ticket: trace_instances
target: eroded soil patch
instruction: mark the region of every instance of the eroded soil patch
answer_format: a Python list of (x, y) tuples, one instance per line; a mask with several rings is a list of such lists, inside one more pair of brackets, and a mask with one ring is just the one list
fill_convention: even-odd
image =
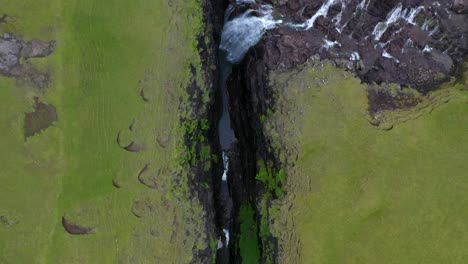
[(19, 221), (16, 217), (9, 215), (5, 214), (1, 214), (3, 215), (0, 215), (0, 225), (8, 228), (13, 226), (19, 223)]
[(58, 120), (58, 116), (57, 115), (55, 106), (49, 104), (45, 104), (39, 101), (37, 97), (34, 98), (35, 102), (34, 110), (33, 112), (25, 113), (24, 126), (25, 139), (38, 133), (46, 129), (51, 126), (54, 122)]
[(67, 221), (65, 217), (62, 217), (62, 224), (64, 228), (69, 234), (76, 235), (82, 235), (94, 233), (94, 229), (89, 227), (83, 227), (76, 224), (73, 224)]
[(372, 116), (381, 111), (390, 110), (407, 109), (415, 106), (422, 101), (420, 95), (415, 91), (408, 88), (396, 88), (394, 89), (382, 86), (375, 86), (368, 89), (368, 94), (369, 112)]

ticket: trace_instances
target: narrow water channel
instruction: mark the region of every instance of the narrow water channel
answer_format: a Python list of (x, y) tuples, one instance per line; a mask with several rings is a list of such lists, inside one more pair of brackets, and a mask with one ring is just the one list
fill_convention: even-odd
[(219, 239), (217, 244), (218, 250), (217, 259), (217, 263), (231, 263), (235, 262), (232, 258), (232, 240), (231, 230), (235, 229), (236, 220), (232, 218), (236, 215), (234, 208), (239, 208), (240, 205), (235, 206), (230, 187), (230, 183), (239, 181), (230, 179), (229, 167), (231, 159), (235, 158), (235, 145), (237, 141), (235, 134), (235, 128), (232, 127), (230, 108), (230, 97), (227, 86), (228, 80), (232, 72), (233, 67), (240, 63), (249, 49), (257, 43), (268, 29), (275, 27), (276, 23), (271, 16), (271, 6), (261, 5), (254, 9), (246, 6), (256, 1), (248, 0), (236, 0), (237, 7), (246, 9), (240, 16), (233, 17), (234, 6), (229, 5), (225, 12), (224, 23), (218, 57), (219, 59), (219, 79), (218, 88), (220, 89), (222, 110), (217, 129), (218, 133), (219, 143), (222, 151), (223, 169), (223, 174), (218, 176), (222, 179), (218, 181), (220, 185), (217, 199), (218, 215), (218, 227), (222, 229), (222, 235)]

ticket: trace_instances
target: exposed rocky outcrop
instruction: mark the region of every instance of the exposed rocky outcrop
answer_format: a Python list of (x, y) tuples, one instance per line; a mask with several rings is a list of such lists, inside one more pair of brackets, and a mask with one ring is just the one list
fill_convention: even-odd
[[(468, 47), (468, 17), (466, 13), (467, 3), (460, 0), (444, 1), (426, 0), (387, 1), (379, 0), (352, 0), (346, 1), (334, 0), (318, 0), (312, 1), (291, 0), (287, 1), (271, 1), (277, 14), (286, 22), (266, 34), (261, 45), (265, 46), (265, 60), (269, 69), (289, 69), (308, 60), (313, 54), (320, 54), (322, 58), (334, 60), (339, 65), (354, 71), (365, 83), (395, 83), (413, 87), (424, 93), (435, 89), (450, 78), (467, 55)], [(305, 30), (299, 26), (292, 27), (287, 24), (301, 25), (320, 11), (326, 10), (322, 16), (317, 16), (313, 27)], [(327, 3), (331, 3), (328, 9), (324, 8)]]
[(39, 88), (44, 88), (48, 86), (49, 82), (49, 74), (46, 72), (42, 72), (34, 67), (29, 61), (29, 59), (34, 58), (47, 57), (54, 51), (55, 45), (55, 41), (45, 42), (35, 40), (28, 42), (22, 40), (8, 33), (4, 33), (2, 37), (0, 37), (0, 74), (7, 76), (16, 78), (20, 80), (26, 80), (30, 82), (35, 86)]
[[(371, 84), (368, 92), (370, 116), (375, 117), (370, 124), (378, 126), (382, 123), (382, 129), (391, 129), (393, 123), (390, 117), (382, 116), (382, 111), (410, 109), (420, 104), (429, 109), (430, 93), (452, 77), (456, 75), (467, 55), (468, 47), (468, 19), (463, 1), (446, 1), (442, 3), (432, 0), (385, 1), (381, 0), (278, 0), (254, 1), (230, 0), (231, 7), (226, 11), (228, 24), (227, 45), (221, 47), (222, 51), (245, 54), (239, 46), (250, 48), (253, 41), (246, 41), (264, 34), (262, 40), (250, 50), (241, 61), (235, 55), (228, 61), (236, 64), (227, 83), (229, 92), (231, 121), (237, 141), (231, 149), (229, 188), (233, 202), (232, 234), (238, 234), (238, 221), (235, 217), (241, 203), (250, 203), (257, 206), (257, 222), (268, 222), (269, 212), (260, 211), (264, 205), (260, 204), (268, 190), (255, 179), (259, 168), (257, 161), (264, 161), (271, 170), (278, 171), (283, 165), (284, 160), (265, 135), (261, 119), (273, 110), (276, 96), (268, 86), (269, 71), (286, 71), (312, 60), (323, 59), (354, 72), (362, 81)], [(276, 262), (278, 244), (274, 236), (261, 237), (262, 261)], [(237, 261), (239, 253), (235, 247), (231, 252), (231, 261)], [(307, 26), (314, 17), (313, 27)], [(261, 4), (271, 4), (273, 8), (262, 6)], [(246, 35), (237, 37), (238, 32)], [(280, 195), (270, 195), (271, 199)]]
[(374, 115), (380, 111), (393, 110), (405, 109), (410, 108), (415, 106), (422, 101), (421, 97), (416, 93), (409, 89), (402, 89), (399, 87), (393, 87), (393, 89), (387, 86), (375, 86), (368, 89), (369, 107), (369, 111), (371, 115)]

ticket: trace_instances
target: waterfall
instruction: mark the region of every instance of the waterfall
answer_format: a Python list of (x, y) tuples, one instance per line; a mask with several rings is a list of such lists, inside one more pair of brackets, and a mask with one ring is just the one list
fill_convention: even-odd
[(389, 53), (384, 49), (382, 52), (382, 56), (389, 59), (393, 59), (396, 63), (400, 63), (400, 61), (392, 55)]
[(379, 40), (386, 31), (388, 27), (394, 23), (400, 18), (402, 17), (402, 5), (400, 2), (387, 16), (387, 20), (383, 22), (379, 22), (375, 27), (372, 34), (375, 36), (375, 40)]
[(308, 30), (313, 27), (316, 20), (318, 18), (322, 16), (326, 16), (328, 13), (330, 7), (337, 1), (342, 3), (343, 0), (327, 0), (319, 9), (313, 16), (303, 23), (298, 24), (292, 23), (287, 23), (287, 26), (303, 30)]
[(240, 62), (249, 49), (251, 47), (258, 43), (265, 32), (269, 29), (275, 28), (277, 25), (282, 23), (282, 20), (274, 20), (272, 13), (272, 6), (268, 5), (260, 5), (259, 10), (250, 9), (238, 17), (225, 23), (221, 37), (220, 49), (227, 53), (226, 58), (230, 63), (235, 64)]
[(390, 26), (397, 22), (398, 20), (403, 19), (409, 24), (415, 25), (414, 19), (415, 19), (417, 15), (424, 7), (419, 7), (415, 9), (414, 8), (408, 9), (403, 9), (403, 6), (400, 2), (387, 16), (386, 21), (380, 22), (376, 25), (372, 33), (377, 41), (381, 39), (382, 36)]
[(253, 3), (257, 2), (254, 0), (236, 0), (236, 3), (239, 5)]
[(327, 50), (335, 46), (341, 46), (341, 44), (339, 42), (335, 41), (331, 41), (327, 39), (324, 39), (324, 43), (325, 42), (323, 46), (321, 46)]
[(336, 0), (327, 0), (313, 16), (303, 24), (305, 29), (306, 30), (307, 30), (313, 27), (316, 19), (321, 16), (326, 16), (331, 6)]
[[(412, 51), (415, 45), (410, 37), (404, 45), (402, 53), (394, 47), (400, 44), (400, 38), (394, 46), (394, 37), (401, 32), (406, 33), (409, 27), (420, 26), (430, 36), (440, 31), (444, 25), (442, 20), (435, 20), (429, 15), (421, 26), (415, 22), (418, 15), (422, 10), (427, 10), (426, 15), (430, 14), (433, 10), (427, 5), (412, 8), (406, 7), (401, 3), (396, 4), (388, 14), (382, 16), (379, 22), (368, 18), (367, 10), (375, 0), (350, 1), (346, 0), (325, 0), (315, 13), (310, 17), (302, 18), (302, 15), (291, 18), (274, 13), (273, 7), (260, 0), (236, 0), (236, 4), (229, 5), (225, 11), (223, 28), (219, 48), (219, 86), (222, 103), (222, 111), (218, 126), (218, 137), (222, 152), (223, 172), (215, 176), (219, 181), (219, 192), (216, 198), (219, 205), (218, 211), (220, 220), (217, 224), (219, 229), (219, 238), (217, 246), (220, 254), (229, 260), (229, 250), (230, 231), (236, 222), (231, 219), (236, 216), (236, 207), (230, 192), (236, 188), (238, 170), (233, 173), (229, 171), (229, 162), (238, 166), (245, 166), (236, 154), (236, 134), (231, 126), (230, 105), (230, 99), (226, 84), (233, 68), (240, 63), (250, 48), (256, 45), (267, 31), (280, 27), (286, 27), (277, 36), (287, 35), (291, 30), (306, 31), (314, 27), (315, 22), (322, 24), (314, 31), (310, 31), (305, 34), (307, 38), (299, 38), (302, 43), (296, 44), (300, 49), (304, 46), (310, 49), (309, 54), (319, 51), (327, 57), (337, 57), (349, 60), (355, 65), (360, 66), (360, 61), (365, 68), (375, 67), (373, 61), (375, 57), (384, 58), (389, 65), (387, 58), (393, 62), (393, 67), (400, 63), (399, 59), (406, 63), (405, 50)], [(400, 28), (391, 31), (392, 35), (385, 43), (381, 42), (382, 37), (392, 25), (396, 25)], [(358, 27), (364, 23), (374, 23), (368, 27), (351, 28), (352, 33), (347, 32), (347, 36), (339, 35), (342, 29), (348, 27)], [(437, 46), (425, 45), (424, 49), (418, 48), (422, 55), (437, 50)], [(327, 17), (333, 5), (341, 5), (341, 11), (332, 17)], [(323, 24), (316, 20), (322, 17), (327, 19)], [(232, 233), (233, 242), (238, 238), (238, 234)], [(232, 15), (241, 10), (244, 12), (236, 16)], [(360, 23), (347, 23), (356, 19)], [(320, 37), (324, 43), (316, 43)], [(300, 16), (300, 21), (293, 21)], [(286, 57), (288, 53), (279, 55)], [(311, 43), (306, 43), (312, 38)]]
[(223, 157), (223, 161), (224, 169), (222, 177), (222, 181), (227, 181), (227, 177), (229, 169), (229, 158), (227, 154), (223, 151), (222, 155)]
[(357, 7), (358, 10), (367, 10), (368, 7), (372, 0), (362, 0)]

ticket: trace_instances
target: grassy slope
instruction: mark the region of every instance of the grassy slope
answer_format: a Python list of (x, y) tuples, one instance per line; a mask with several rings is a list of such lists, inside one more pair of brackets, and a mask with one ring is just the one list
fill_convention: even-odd
[[(10, 15), (13, 22), (2, 26), (3, 31), (12, 32), (26, 39), (56, 39), (59, 46), (51, 58), (35, 59), (37, 64), (51, 70), (53, 81), (48, 91), (43, 93), (25, 85), (18, 85), (12, 79), (2, 78), (0, 82), (1, 118), (0, 123), (2, 132), (0, 156), (5, 165), (1, 169), (0, 214), (19, 222), (11, 226), (0, 226), (0, 262), (25, 263), (97, 263), (165, 261), (165, 263), (190, 261), (192, 248), (202, 247), (201, 240), (196, 241), (200, 227), (200, 222), (187, 220), (192, 218), (199, 219), (200, 209), (196, 201), (189, 202), (184, 194), (172, 194), (174, 173), (183, 173), (175, 161), (181, 153), (177, 146), (180, 139), (178, 107), (180, 96), (185, 97), (185, 88), (190, 79), (189, 64), (200, 65), (194, 39), (201, 26), (201, 10), (197, 1), (172, 1), (172, 8), (164, 1), (115, 1), (69, 0), (57, 1), (33, 0), (2, 3), (2, 11)], [(22, 127), (23, 113), (32, 109), (32, 97), (36, 95), (57, 107), (59, 120), (55, 125), (39, 135), (24, 141)], [(135, 119), (134, 134), (129, 136), (146, 144), (147, 151), (140, 153), (124, 152), (115, 142), (118, 131), (126, 129)], [(159, 177), (160, 190), (152, 191), (137, 182), (136, 175), (147, 162), (153, 168), (164, 168), (165, 173)], [(95, 235), (73, 237), (65, 233), (60, 221), (63, 213), (79, 224), (93, 226), (98, 230)], [(155, 207), (145, 218), (137, 219), (131, 212), (133, 202), (145, 198)], [(155, 139), (158, 134), (168, 138), (167, 148), (157, 146)], [(142, 86), (150, 102), (145, 104), (138, 95)], [(122, 186), (120, 191), (111, 186), (112, 179), (117, 179)], [(196, 235), (185, 237), (185, 231)], [(172, 230), (184, 231), (173, 235)], [(156, 225), (161, 230), (151, 230)]]
[[(467, 194), (468, 186), (468, 93), (452, 88), (455, 96), (451, 101), (416, 119), (399, 124), (391, 131), (378, 130), (367, 122), (365, 86), (355, 79), (331, 67), (313, 69), (309, 68), (294, 75), (284, 74), (273, 76), (274, 86), (284, 94), (283, 105), (294, 111), (294, 115), (283, 115), (277, 112), (268, 123), (277, 122), (290, 125), (289, 138), (285, 139), (289, 146), (295, 146), (299, 154), (296, 167), (288, 169), (288, 194), (283, 202), (282, 213), (276, 219), (283, 224), (274, 225), (275, 232), (281, 237), (285, 247), (284, 259), (294, 259), (294, 247), (299, 245), (302, 263), (466, 263), (468, 259), (468, 238), (467, 234), (468, 202)], [(293, 228), (301, 243), (295, 243), (285, 228)], [(291, 204), (295, 225), (291, 224), (288, 208)], [(318, 87), (321, 79), (329, 80), (326, 85)]]

